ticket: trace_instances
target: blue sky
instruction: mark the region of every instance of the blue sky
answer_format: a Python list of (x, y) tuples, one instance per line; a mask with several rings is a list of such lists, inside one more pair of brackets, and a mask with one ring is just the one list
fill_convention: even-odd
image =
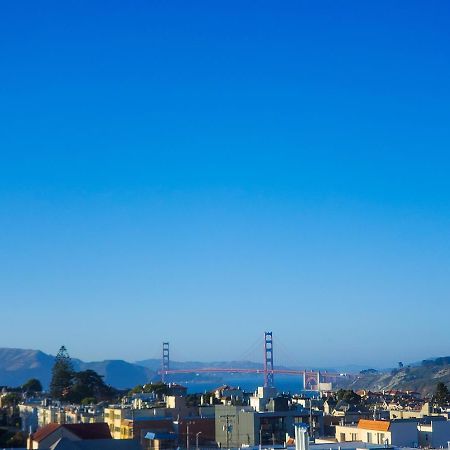
[[(285, 350), (275, 355), (276, 362), (322, 366), (349, 363), (383, 366), (449, 353), (450, 183), (450, 4), (446, 1), (403, 1), (309, 0), (290, 2), (125, 1), (8, 2), (0, 19), (0, 252), (1, 346), (37, 348), (54, 353), (63, 342), (73, 356), (88, 359), (120, 358), (131, 360), (159, 356), (161, 341), (170, 340), (175, 358), (204, 360), (240, 358), (264, 330), (272, 330)], [(250, 356), (257, 361), (261, 350)]]

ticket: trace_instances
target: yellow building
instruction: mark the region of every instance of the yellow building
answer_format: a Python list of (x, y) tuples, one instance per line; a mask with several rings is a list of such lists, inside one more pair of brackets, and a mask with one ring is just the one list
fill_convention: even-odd
[(122, 429), (122, 421), (126, 419), (132, 419), (132, 410), (128, 408), (113, 408), (104, 408), (104, 421), (108, 424), (111, 434), (114, 439), (122, 439), (129, 438), (128, 434), (126, 437), (123, 435), (128, 433), (128, 430)]

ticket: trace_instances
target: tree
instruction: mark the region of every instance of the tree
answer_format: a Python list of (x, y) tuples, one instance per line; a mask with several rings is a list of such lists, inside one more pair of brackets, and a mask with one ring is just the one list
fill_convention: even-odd
[(200, 404), (201, 394), (188, 394), (186, 397), (186, 406), (191, 407), (195, 407), (200, 406)]
[(55, 362), (52, 371), (52, 377), (50, 385), (50, 393), (53, 398), (59, 400), (65, 400), (68, 396), (73, 383), (73, 379), (74, 373), (71, 359), (65, 347), (61, 346), (55, 358)]
[(155, 383), (151, 383), (143, 385), (139, 385), (134, 388), (130, 391), (130, 394), (137, 393), (155, 393), (155, 394), (158, 398), (162, 398), (163, 395), (168, 395), (170, 392), (169, 386), (162, 382), (157, 382)]
[(34, 378), (32, 378), (22, 385), (22, 391), (27, 393), (42, 392), (43, 388), (41, 383), (38, 379)]
[(80, 405), (91, 405), (96, 404), (97, 401), (96, 398), (92, 397), (89, 397), (82, 399), (80, 403), (82, 404)]
[(375, 369), (371, 368), (372, 369), (365, 369), (360, 371), (360, 374), (367, 375), (371, 375), (376, 374), (379, 372)]
[(2, 407), (13, 407), (18, 405), (22, 398), (20, 394), (15, 392), (10, 392), (6, 394), (1, 398), (1, 403)]
[(439, 406), (444, 406), (450, 403), (450, 393), (445, 383), (441, 382), (440, 382), (436, 385), (436, 389), (433, 398), (434, 402)]
[(115, 390), (103, 382), (103, 377), (93, 370), (87, 370), (73, 373), (73, 382), (68, 399), (74, 402), (78, 403), (87, 398), (94, 399), (94, 404), (96, 399), (108, 399), (115, 395)]
[(361, 397), (352, 390), (339, 389), (336, 394), (338, 401), (342, 400), (350, 404), (357, 404), (361, 403)]

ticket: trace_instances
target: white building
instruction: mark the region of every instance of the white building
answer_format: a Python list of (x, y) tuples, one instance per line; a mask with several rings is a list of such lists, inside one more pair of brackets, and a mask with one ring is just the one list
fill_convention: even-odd
[(430, 417), (425, 423), (421, 423), (418, 425), (419, 439), (419, 446), (426, 448), (437, 448), (446, 447), (450, 441), (450, 421), (444, 418), (440, 419), (437, 417)]

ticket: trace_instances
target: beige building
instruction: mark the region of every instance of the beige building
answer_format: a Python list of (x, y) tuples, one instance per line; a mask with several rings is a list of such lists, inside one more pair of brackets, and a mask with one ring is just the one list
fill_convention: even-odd
[(413, 419), (411, 420), (397, 420), (391, 421), (371, 420), (361, 419), (356, 426), (348, 426), (340, 425), (336, 426), (336, 441), (341, 442), (360, 441), (366, 443), (384, 445), (390, 445), (410, 447), (417, 447), (418, 443), (418, 436), (417, 421)]

